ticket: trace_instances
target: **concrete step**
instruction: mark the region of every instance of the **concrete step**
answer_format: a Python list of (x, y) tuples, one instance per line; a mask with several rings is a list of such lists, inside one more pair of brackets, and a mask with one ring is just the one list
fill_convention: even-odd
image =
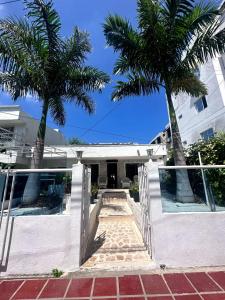
[(132, 252), (125, 252), (123, 253), (119, 252), (103, 254), (104, 253), (93, 254), (92, 257), (87, 260), (82, 266), (82, 268), (100, 268), (105, 267), (110, 268), (114, 266), (121, 266), (125, 263), (126, 264), (139, 264), (139, 265), (147, 263), (149, 264), (151, 262), (149, 258), (149, 255), (147, 251), (136, 251)]
[(135, 246), (129, 247), (122, 247), (110, 248), (112, 247), (108, 248), (101, 248), (98, 250), (97, 251), (98, 255), (100, 253), (121, 253), (128, 252), (126, 253), (138, 252), (147, 251), (146, 247), (143, 244), (143, 247), (140, 247), (138, 244), (135, 248)]

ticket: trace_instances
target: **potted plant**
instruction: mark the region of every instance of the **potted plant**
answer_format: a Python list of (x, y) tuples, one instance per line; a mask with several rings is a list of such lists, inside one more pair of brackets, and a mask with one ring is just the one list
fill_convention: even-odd
[(97, 198), (99, 187), (95, 182), (93, 185), (92, 183), (91, 190), (91, 203), (94, 203), (94, 200)]
[(71, 175), (67, 174), (65, 174), (65, 176), (63, 178), (64, 190), (65, 194), (71, 194), (71, 182), (72, 180)]
[(129, 192), (130, 192), (130, 196), (134, 199), (135, 202), (139, 202), (139, 186), (137, 182), (133, 182), (130, 187)]

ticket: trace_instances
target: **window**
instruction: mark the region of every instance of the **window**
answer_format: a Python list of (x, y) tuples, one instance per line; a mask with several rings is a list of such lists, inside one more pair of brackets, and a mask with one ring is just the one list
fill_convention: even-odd
[(157, 137), (157, 144), (160, 144), (161, 142), (161, 137)]
[(206, 98), (207, 97), (203, 96), (194, 103), (196, 110), (198, 113), (202, 111), (206, 108), (207, 108), (208, 105), (207, 104)]
[(202, 139), (204, 140), (208, 140), (213, 137), (214, 137), (214, 133), (213, 128), (210, 128), (206, 130), (201, 133), (200, 134)]
[(138, 174), (138, 164), (126, 164), (126, 177), (127, 177), (131, 180), (133, 181), (134, 180), (134, 176), (137, 176)]
[(97, 164), (91, 164), (91, 182), (92, 184), (96, 184), (98, 183), (99, 171), (99, 165)]

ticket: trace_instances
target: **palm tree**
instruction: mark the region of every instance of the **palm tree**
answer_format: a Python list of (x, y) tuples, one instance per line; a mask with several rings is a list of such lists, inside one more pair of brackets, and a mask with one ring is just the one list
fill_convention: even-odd
[[(29, 93), (33, 96), (38, 98), (42, 106), (42, 113), (36, 140), (31, 167), (40, 169), (42, 165), (47, 117), (49, 111), (54, 121), (59, 125), (65, 125), (65, 117), (64, 102), (73, 103), (82, 107), (91, 114), (94, 109), (94, 104), (88, 93), (95, 91), (100, 91), (109, 80), (108, 75), (94, 67), (85, 65), (86, 56), (91, 51), (91, 47), (87, 33), (82, 31), (75, 27), (71, 36), (67, 38), (63, 38), (60, 33), (61, 25), (60, 19), (58, 13), (54, 10), (52, 0), (25, 0), (27, 14), (25, 18), (20, 19), (11, 17), (0, 20), (0, 83), (2, 90), (8, 92), (15, 101), (20, 97), (24, 97)], [(28, 181), (33, 178), (29, 177)]]
[[(180, 92), (184, 92), (192, 96), (197, 97), (207, 94), (206, 86), (195, 76), (194, 68), (195, 70), (199, 64), (205, 63), (209, 57), (213, 57), (220, 53), (225, 52), (225, 30), (219, 30), (221, 23), (219, 19), (219, 11), (211, 4), (195, 4), (195, 0), (164, 0), (160, 1), (148, 0), (137, 0), (137, 11), (138, 29), (134, 28), (129, 21), (117, 15), (113, 16), (108, 16), (104, 24), (104, 32), (106, 39), (108, 45), (113, 47), (119, 55), (114, 67), (114, 74), (119, 74), (125, 76), (125, 81), (118, 81), (112, 96), (113, 101), (117, 101), (127, 96), (146, 95), (156, 92), (163, 88), (165, 90), (171, 126), (175, 165), (186, 165), (182, 144), (172, 99), (172, 95)], [(187, 170), (176, 171), (177, 179), (177, 199), (184, 202), (193, 201), (193, 194), (188, 177)]]

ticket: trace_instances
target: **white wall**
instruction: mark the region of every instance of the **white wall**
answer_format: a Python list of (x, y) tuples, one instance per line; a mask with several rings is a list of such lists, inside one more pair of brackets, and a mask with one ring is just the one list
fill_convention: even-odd
[[(208, 107), (202, 111), (198, 113), (195, 108), (194, 103), (199, 98), (192, 98), (186, 94), (182, 93), (173, 99), (175, 109), (179, 128), (180, 130), (182, 141), (186, 141), (187, 145), (196, 142), (201, 138), (200, 133), (210, 128), (214, 128), (214, 132), (225, 131), (225, 120), (224, 116), (225, 112), (225, 92), (224, 67), (224, 63), (221, 58), (215, 58), (204, 65), (200, 67), (200, 80), (204, 82), (208, 90), (208, 94), (206, 97)], [(178, 117), (182, 115), (181, 119)]]
[[(52, 269), (57, 268), (64, 271), (72, 270), (74, 269), (75, 255), (75, 250), (79, 245), (79, 240), (76, 240), (76, 233), (77, 229), (74, 221), (70, 215), (57, 215), (53, 216), (35, 216), (15, 217), (12, 232), (12, 239), (9, 252), (9, 258), (6, 270), (0, 266), (1, 276), (20, 274), (38, 274), (51, 273)], [(1, 244), (2, 246), (3, 231), (2, 229), (1, 234)]]
[[(3, 266), (0, 266), (0, 276), (28, 274), (42, 274), (51, 273), (52, 269), (57, 268), (65, 272), (78, 270), (81, 262), (81, 254), (80, 250), (82, 245), (81, 232), (81, 216), (83, 189), (83, 165), (73, 165), (72, 187), (71, 194), (71, 200), (68, 206), (69, 213), (64, 215), (22, 216), (11, 218), (8, 234), (11, 238), (11, 242), (7, 241), (7, 246), (4, 257)], [(2, 246), (6, 221), (6, 217), (4, 217), (0, 233), (0, 252)], [(8, 256), (6, 250), (9, 249)]]
[[(26, 133), (25, 142), (29, 144), (34, 144), (36, 138), (39, 125), (39, 121), (35, 120), (31, 118), (27, 118), (30, 116), (23, 112), (21, 112), (21, 121), (23, 121), (25, 125), (24, 128), (25, 126)], [(47, 127), (46, 129), (45, 144), (48, 145), (65, 145), (66, 143), (66, 141), (62, 133), (58, 132), (55, 130), (51, 128)]]
[[(38, 129), (39, 125), (39, 121), (35, 120), (29, 115), (22, 111), (21, 110), (20, 106), (16, 105), (10, 106), (0, 106), (0, 126), (4, 127), (5, 126), (7, 127), (14, 126), (14, 131), (16, 140), (17, 140), (16, 144), (22, 144), (27, 143), (25, 144), (33, 145), (36, 139)], [(63, 135), (59, 132), (51, 128), (47, 127), (46, 130), (46, 139), (45, 141), (47, 145), (66, 145), (66, 140)]]
[(225, 212), (188, 213), (163, 213), (161, 199), (159, 181), (158, 168), (154, 166), (149, 174), (150, 193), (151, 221), (151, 235), (153, 259), (154, 259), (157, 265), (164, 264), (168, 267), (181, 267), (179, 268), (192, 267), (219, 266), (225, 266)]
[[(104, 145), (99, 144), (95, 145), (91, 145), (69, 146), (60, 146), (56, 148), (62, 151), (67, 153), (67, 159), (76, 159), (76, 151), (83, 151), (83, 158), (85, 161), (90, 160), (102, 160), (119, 159), (117, 160), (125, 159), (148, 160), (147, 151), (149, 149), (153, 149), (153, 155), (156, 157), (161, 157), (166, 155), (166, 147), (163, 145), (151, 145), (147, 144), (143, 145)], [(46, 159), (50, 158), (54, 158), (54, 154), (48, 154), (46, 153), (44, 157)]]

